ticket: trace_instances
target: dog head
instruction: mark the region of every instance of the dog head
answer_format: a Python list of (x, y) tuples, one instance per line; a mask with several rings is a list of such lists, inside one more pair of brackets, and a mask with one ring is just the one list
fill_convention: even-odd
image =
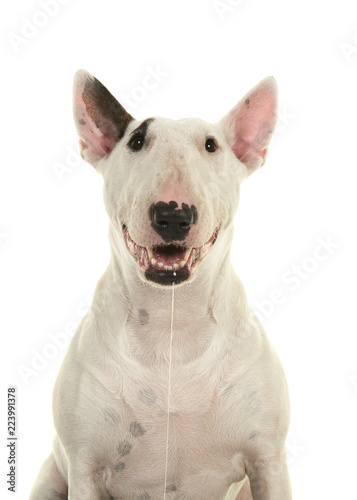
[(240, 185), (245, 178), (264, 164), (270, 139), (277, 119), (277, 90), (274, 78), (266, 78), (254, 88), (221, 120), (213, 125), (198, 119), (184, 119), (176, 121), (158, 117), (138, 121), (131, 116), (99, 81), (87, 72), (81, 70), (76, 73), (74, 84), (74, 117), (79, 136), (82, 157), (96, 168), (104, 177), (104, 202), (113, 228), (111, 244), (116, 247), (129, 266), (135, 266), (142, 280), (157, 286), (186, 283), (194, 278), (198, 268), (213, 251), (212, 247), (218, 239), (214, 251), (223, 256), (227, 251), (224, 235), (230, 226), (238, 206)]

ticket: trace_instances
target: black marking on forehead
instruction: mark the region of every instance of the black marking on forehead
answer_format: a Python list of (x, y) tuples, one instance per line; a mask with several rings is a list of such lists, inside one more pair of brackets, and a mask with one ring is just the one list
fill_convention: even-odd
[(142, 135), (144, 138), (146, 135), (148, 127), (154, 120), (154, 118), (148, 118), (143, 122), (130, 134), (132, 138), (133, 137), (138, 135)]

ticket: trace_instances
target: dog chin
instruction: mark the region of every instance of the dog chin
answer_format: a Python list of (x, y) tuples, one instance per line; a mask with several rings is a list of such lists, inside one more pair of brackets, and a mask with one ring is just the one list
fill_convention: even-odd
[(171, 244), (167, 244), (151, 247), (143, 247), (136, 244), (129, 234), (128, 228), (124, 224), (123, 229), (124, 238), (127, 248), (137, 264), (140, 277), (145, 281), (155, 286), (165, 287), (187, 283), (194, 278), (197, 267), (210, 250), (218, 237), (219, 227), (216, 228), (210, 239), (203, 245), (199, 247), (187, 247)]

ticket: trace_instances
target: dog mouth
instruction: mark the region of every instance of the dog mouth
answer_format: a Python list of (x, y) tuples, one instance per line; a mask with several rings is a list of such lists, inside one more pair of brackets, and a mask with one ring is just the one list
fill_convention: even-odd
[(126, 246), (138, 265), (141, 276), (146, 280), (165, 286), (174, 284), (176, 285), (188, 280), (193, 276), (198, 265), (208, 253), (215, 242), (220, 228), (216, 228), (210, 239), (203, 245), (199, 247), (187, 247), (178, 245), (170, 244), (147, 247), (140, 246), (133, 241), (126, 226), (124, 224), (123, 231)]

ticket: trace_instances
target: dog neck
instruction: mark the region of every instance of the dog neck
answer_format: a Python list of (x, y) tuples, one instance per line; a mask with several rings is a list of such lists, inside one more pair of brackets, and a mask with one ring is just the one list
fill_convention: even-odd
[[(96, 310), (105, 317), (110, 325), (116, 325), (110, 334), (119, 335), (121, 339), (121, 349), (126, 351), (127, 355), (145, 365), (150, 366), (164, 363), (168, 358), (171, 327), (173, 327), (174, 337), (173, 361), (184, 365), (203, 355), (212, 344), (215, 338), (222, 330), (227, 331), (232, 323), (228, 318), (238, 315), (237, 304), (230, 300), (233, 295), (233, 288), (240, 285), (231, 265), (229, 253), (230, 243), (222, 242), (219, 259), (214, 255), (206, 257), (197, 270), (197, 274), (192, 282), (174, 287), (174, 301), (172, 286), (157, 287), (143, 281), (138, 275), (135, 263), (125, 247), (118, 242), (110, 230), (110, 240), (112, 248), (112, 258), (110, 264), (98, 284), (93, 303)], [(243, 299), (241, 306), (245, 306), (245, 296), (243, 288), (240, 294)], [(228, 234), (226, 239), (231, 240), (231, 234)]]

